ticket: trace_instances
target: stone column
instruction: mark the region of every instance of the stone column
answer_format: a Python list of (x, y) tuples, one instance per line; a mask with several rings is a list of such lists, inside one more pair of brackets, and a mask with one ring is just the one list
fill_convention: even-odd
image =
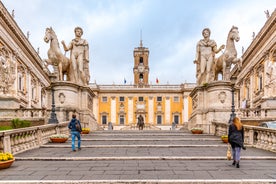
[(188, 95), (186, 94), (184, 94), (183, 99), (183, 105), (182, 116), (183, 124), (188, 122), (188, 113), (189, 111), (188, 106), (189, 108), (188, 99)]
[(99, 105), (99, 98), (97, 93), (96, 95), (93, 99), (93, 114), (95, 115), (95, 119), (97, 120), (98, 123), (100, 121), (99, 112), (99, 107), (98, 109)]
[(170, 123), (171, 117), (171, 113), (170, 115), (171, 111), (171, 107), (170, 98), (168, 95), (165, 99), (165, 124), (170, 125), (171, 125), (171, 121)]
[(128, 113), (127, 111), (128, 119), (128, 125), (130, 125), (134, 123), (133, 120), (133, 97), (128, 97)]
[(117, 97), (113, 96), (111, 98), (111, 108), (110, 106), (111, 110), (111, 121), (113, 124), (117, 124), (116, 117), (116, 98)]
[(154, 122), (154, 103), (153, 98), (154, 97), (150, 96), (148, 102), (148, 122), (149, 124), (153, 124)]

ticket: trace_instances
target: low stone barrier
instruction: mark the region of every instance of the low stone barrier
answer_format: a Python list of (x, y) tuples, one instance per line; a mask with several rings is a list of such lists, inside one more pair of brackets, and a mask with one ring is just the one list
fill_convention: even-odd
[[(272, 129), (263, 127), (254, 126), (244, 125), (244, 139), (245, 144), (254, 147), (274, 152), (276, 152), (276, 129)], [(228, 134), (228, 124), (219, 122), (212, 122), (213, 134), (217, 136), (226, 135)]]
[(10, 130), (0, 132), (0, 152), (9, 152), (13, 154), (15, 154), (26, 151), (27, 150), (37, 148), (46, 143), (49, 142), (49, 137), (54, 134), (69, 134), (69, 131), (67, 127), (68, 123), (69, 122), (62, 122), (64, 123), (54, 124), (50, 124), (25, 128)]

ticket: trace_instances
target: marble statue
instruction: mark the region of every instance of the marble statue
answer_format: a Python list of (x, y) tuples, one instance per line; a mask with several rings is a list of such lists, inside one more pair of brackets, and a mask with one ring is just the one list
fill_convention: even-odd
[(231, 65), (234, 64), (238, 64), (238, 67), (240, 70), (242, 62), (242, 58), (237, 58), (237, 52), (235, 46), (235, 40), (237, 43), (240, 39), (239, 34), (238, 27), (233, 26), (230, 30), (227, 37), (226, 46), (224, 53), (216, 59), (215, 58), (214, 71), (214, 80), (218, 80), (218, 74), (221, 73), (222, 75), (222, 79), (228, 81), (226, 80), (230, 80), (230, 73)]
[(65, 51), (69, 51), (70, 49), (70, 58), (72, 66), (72, 74), (74, 79), (78, 84), (83, 85), (88, 85), (89, 83), (90, 78), (89, 69), (89, 47), (88, 42), (80, 37), (83, 35), (83, 31), (81, 27), (76, 27), (74, 30), (75, 34), (75, 38), (70, 42), (68, 46), (67, 47), (64, 41), (61, 42)]
[(265, 85), (266, 89), (265, 96), (268, 97), (275, 97), (276, 95), (276, 63), (274, 59), (273, 58), (274, 53), (276, 53), (276, 49), (272, 49), (269, 54), (269, 58), (267, 62), (266, 63), (266, 76)]
[(48, 59), (43, 60), (45, 61), (47, 65), (52, 65), (57, 73), (58, 77), (58, 80), (64, 80), (64, 76), (66, 75), (66, 80), (69, 81), (75, 82), (75, 81), (70, 74), (70, 63), (71, 65), (70, 59), (64, 56), (60, 49), (58, 40), (56, 35), (53, 29), (50, 27), (51, 28), (46, 28), (44, 39), (44, 40), (47, 44), (50, 40), (50, 47), (47, 54), (48, 54)]
[(11, 93), (12, 90), (15, 90), (11, 88), (13, 88), (16, 77), (16, 61), (14, 57), (13, 53), (9, 52), (5, 47), (1, 47), (0, 50), (0, 95), (2, 94), (6, 94)]
[(203, 39), (202, 39), (197, 43), (196, 50), (196, 55), (194, 63), (197, 64), (197, 75), (196, 73), (197, 79), (197, 84), (201, 84), (208, 83), (212, 81), (213, 75), (212, 71), (215, 55), (223, 49), (224, 49), (225, 45), (220, 46), (217, 50), (217, 45), (215, 41), (211, 39), (210, 40), (210, 36), (211, 32), (209, 28), (205, 28), (202, 32)]

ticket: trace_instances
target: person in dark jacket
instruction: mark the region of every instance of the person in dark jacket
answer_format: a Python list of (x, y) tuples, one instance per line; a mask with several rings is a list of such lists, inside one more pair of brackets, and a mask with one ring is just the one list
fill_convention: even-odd
[(79, 124), (81, 130), (81, 125), (79, 120), (76, 119), (76, 115), (74, 114), (73, 113), (72, 118), (69, 124), (68, 123), (68, 127), (71, 131), (72, 145), (72, 151), (76, 152), (74, 151), (76, 151), (75, 146), (75, 137), (79, 138), (78, 139), (78, 150), (81, 150), (81, 135), (79, 131), (78, 131), (76, 127), (76, 123)]
[(239, 168), (240, 166), (240, 158), (241, 148), (245, 149), (244, 144), (244, 132), (243, 125), (238, 117), (234, 117), (233, 122), (230, 124), (228, 132), (229, 143), (231, 144), (232, 150), (233, 161), (232, 165), (236, 166), (236, 168)]

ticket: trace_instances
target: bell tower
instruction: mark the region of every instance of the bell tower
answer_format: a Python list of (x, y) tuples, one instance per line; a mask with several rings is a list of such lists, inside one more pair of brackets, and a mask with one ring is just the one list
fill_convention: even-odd
[(134, 57), (134, 66), (133, 70), (134, 76), (134, 85), (136, 85), (140, 87), (142, 87), (146, 85), (148, 85), (149, 67), (148, 62), (149, 52), (148, 48), (144, 47), (143, 46), (142, 39), (140, 39), (140, 46), (134, 49), (133, 53)]

